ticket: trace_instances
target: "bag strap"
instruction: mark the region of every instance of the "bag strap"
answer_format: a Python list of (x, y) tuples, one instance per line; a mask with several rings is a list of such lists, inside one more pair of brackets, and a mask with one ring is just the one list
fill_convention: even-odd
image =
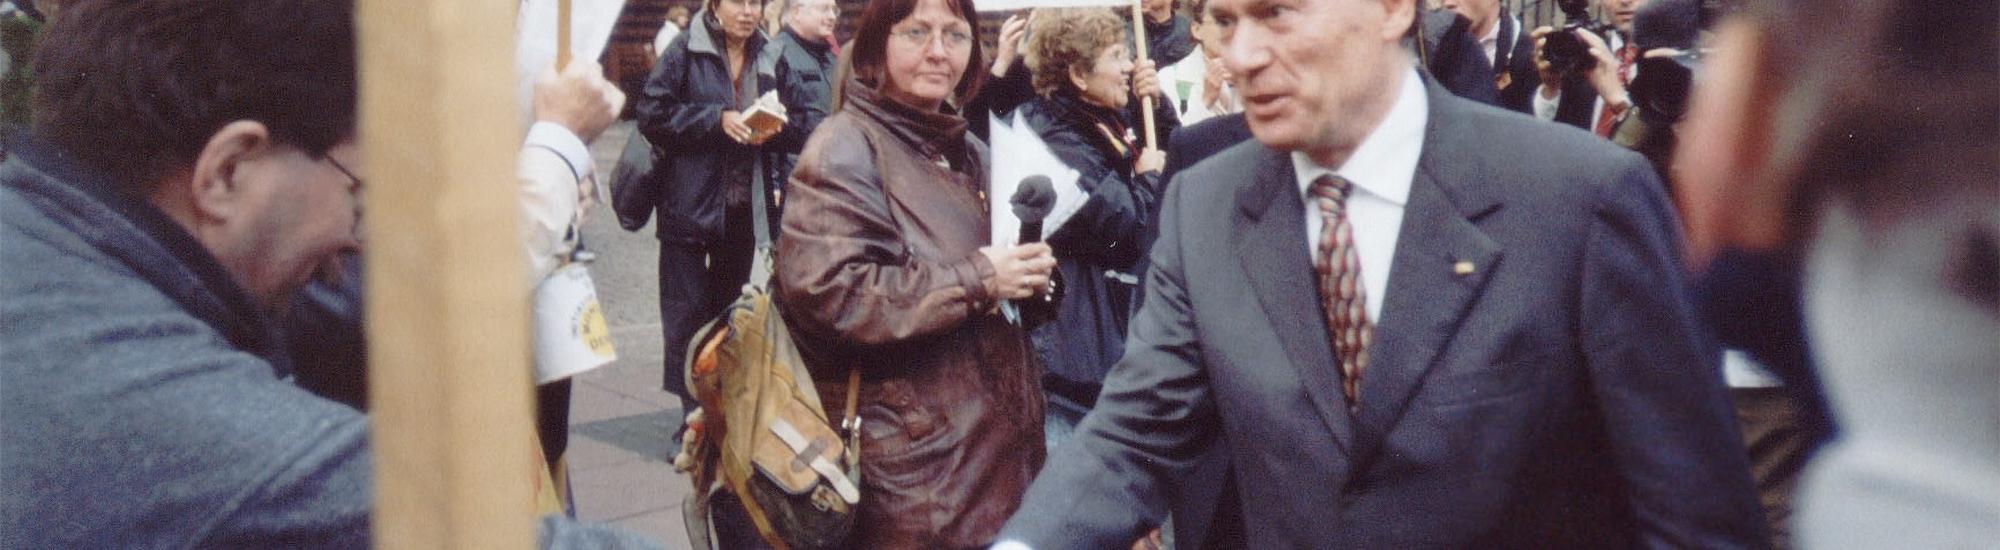
[(857, 414), (858, 396), (858, 390), (861, 381), (859, 367), (852, 367), (849, 372), (844, 415), (841, 426), (848, 432), (848, 443), (846, 457), (847, 466), (850, 470), (854, 470), (858, 467), (859, 451), (859, 438), (861, 421)]

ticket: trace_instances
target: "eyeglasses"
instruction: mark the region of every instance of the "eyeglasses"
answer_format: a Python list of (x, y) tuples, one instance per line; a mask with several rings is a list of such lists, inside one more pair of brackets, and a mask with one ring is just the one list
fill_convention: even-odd
[(363, 180), (333, 157), (329, 155), (324, 157), (334, 168), (351, 180), (352, 188), (352, 192), (359, 193), (363, 185)]
[(902, 31), (895, 31), (891, 35), (906, 45), (920, 47), (928, 46), (932, 42), (933, 36), (941, 36), (944, 44), (948, 49), (958, 49), (966, 47), (971, 43), (972, 35), (965, 31), (956, 29), (910, 28)]

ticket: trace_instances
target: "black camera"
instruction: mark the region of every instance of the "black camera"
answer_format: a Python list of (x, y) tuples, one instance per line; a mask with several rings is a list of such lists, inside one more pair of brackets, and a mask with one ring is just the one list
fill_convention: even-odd
[(1588, 45), (1575, 33), (1580, 29), (1605, 38), (1614, 27), (1596, 20), (1587, 12), (1588, 0), (1558, 0), (1557, 4), (1566, 17), (1567, 23), (1557, 31), (1546, 36), (1544, 41), (1543, 56), (1559, 73), (1567, 75), (1580, 74), (1595, 67), (1596, 59), (1590, 55)]

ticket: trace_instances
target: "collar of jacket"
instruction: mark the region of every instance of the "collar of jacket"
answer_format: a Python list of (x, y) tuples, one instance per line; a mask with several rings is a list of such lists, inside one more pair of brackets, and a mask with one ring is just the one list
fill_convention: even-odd
[[(54, 144), (21, 132), (4, 138), (5, 156), (46, 177), (40, 178), (9, 178), (4, 184), (31, 193), (69, 197), (71, 217), (84, 218), (78, 222), (109, 230), (110, 249), (94, 238), (92, 244), (130, 266), (133, 271), (225, 337), (232, 346), (266, 359), (280, 379), (291, 375), (291, 364), (278, 330), (212, 254), (166, 214), (108, 174), (77, 161)], [(116, 227), (127, 224), (152, 242), (133, 242)], [(110, 218), (123, 218), (123, 225)], [(74, 203), (95, 201), (96, 205)]]
[[(711, 12), (703, 10), (690, 22), (688, 49), (691, 53), (697, 53), (721, 57), (722, 53), (720, 45), (727, 42), (718, 23)], [(760, 51), (765, 40), (762, 30), (758, 28), (745, 42), (745, 52), (755, 52)]]
[(780, 32), (783, 37), (791, 42), (800, 46), (815, 57), (824, 59), (831, 48), (831, 44), (824, 41), (815, 41), (806, 39), (794, 32), (788, 24), (782, 28)]
[(947, 103), (937, 111), (927, 112), (905, 105), (881, 95), (872, 84), (862, 79), (850, 79), (844, 87), (845, 108), (854, 109), (860, 114), (876, 121), (901, 139), (914, 146), (926, 156), (935, 157), (943, 156), (952, 161), (954, 165), (964, 165), (966, 150), (966, 121)]
[(1127, 158), (1134, 147), (1126, 138), (1128, 131), (1120, 111), (1085, 102), (1066, 89), (1047, 97), (1048, 115), (1055, 117), (1055, 123), (1071, 126), (1082, 135), (1091, 137), (1101, 150), (1112, 158)]

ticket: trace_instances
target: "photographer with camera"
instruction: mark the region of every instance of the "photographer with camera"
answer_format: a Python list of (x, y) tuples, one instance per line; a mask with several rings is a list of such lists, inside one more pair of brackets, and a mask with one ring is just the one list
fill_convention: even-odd
[(1600, 6), (1611, 18), (1610, 24), (1597, 21), (1586, 12), (1587, 0), (1563, 0), (1558, 3), (1569, 22), (1560, 29), (1543, 26), (1531, 33), (1536, 45), (1534, 58), (1541, 85), (1533, 99), (1533, 111), (1537, 118), (1556, 121), (1586, 129), (1609, 139), (1618, 123), (1629, 115), (1634, 104), (1627, 87), (1636, 76), (1640, 50), (1631, 39), (1634, 16), (1649, 0), (1601, 0)]

